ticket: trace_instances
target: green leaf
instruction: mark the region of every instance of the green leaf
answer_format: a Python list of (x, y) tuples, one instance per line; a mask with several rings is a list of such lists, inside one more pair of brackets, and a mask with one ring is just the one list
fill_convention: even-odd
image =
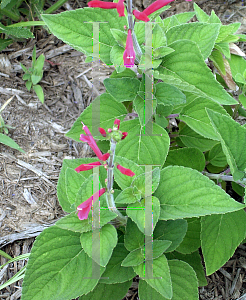
[(141, 250), (141, 247), (130, 252), (123, 261), (121, 265), (124, 267), (135, 266), (136, 266), (140, 264), (145, 260), (144, 255)]
[(193, 12), (185, 12), (183, 13), (177, 14), (170, 17), (168, 17), (162, 20), (161, 19), (162, 23), (160, 25), (164, 31), (165, 31), (170, 28), (174, 26), (180, 25), (181, 24), (186, 23), (196, 14)]
[(190, 265), (185, 262), (177, 260), (172, 260), (167, 262), (170, 268), (170, 271), (173, 288), (173, 295), (172, 300), (197, 300), (199, 299), (198, 290), (198, 283), (195, 271), (193, 269)]
[(161, 82), (155, 85), (156, 89), (155, 96), (159, 104), (160, 103), (161, 103), (165, 105), (175, 105), (182, 104), (186, 102), (186, 98), (184, 94), (178, 89), (173, 86), (170, 85), (163, 82)]
[(155, 124), (151, 124), (154, 131), (150, 132), (145, 132), (145, 128), (140, 126), (138, 119), (133, 119), (135, 120), (126, 121), (121, 124), (121, 131), (124, 132), (124, 131), (128, 132), (128, 136), (123, 140), (121, 141), (120, 146), (116, 148), (116, 155), (121, 156), (133, 161), (138, 164), (148, 165), (146, 164), (155, 165), (162, 165), (164, 162), (168, 151), (169, 145), (169, 138), (167, 132), (162, 128)]
[(42, 87), (39, 85), (33, 85), (33, 88), (38, 97), (42, 104), (43, 102), (44, 104), (44, 95)]
[(12, 43), (13, 43), (13, 40), (11, 39), (4, 39), (0, 38), (0, 51), (1, 51), (6, 48), (6, 47)]
[(172, 286), (169, 267), (168, 264), (166, 257), (162, 254), (161, 256), (156, 259), (153, 260), (152, 268), (153, 276), (153, 277), (150, 275), (145, 273), (145, 263), (143, 263), (139, 265), (134, 267), (135, 272), (143, 279), (153, 288), (160, 293), (160, 294), (168, 299), (172, 299)]
[(165, 167), (161, 172), (161, 178), (160, 183), (154, 195), (160, 200), (161, 207), (160, 218), (164, 220), (186, 218), (204, 216), (210, 214), (218, 214), (236, 211), (242, 209), (244, 205), (235, 201), (211, 180), (197, 171), (189, 168), (174, 166)]
[(196, 42), (199, 48), (204, 59), (206, 59), (210, 54), (214, 46), (216, 40), (219, 34), (220, 24), (208, 24), (200, 23), (192, 22), (194, 23), (183, 24), (173, 27), (168, 30), (166, 34), (167, 38), (167, 46), (174, 42), (178, 40), (182, 40), (184, 39)]
[(215, 166), (220, 167), (225, 167), (227, 164), (227, 160), (225, 154), (223, 152), (221, 144), (219, 144), (221, 143), (217, 144), (209, 151), (208, 155), (208, 159), (209, 163), (210, 163)]
[(111, 29), (110, 30), (115, 40), (119, 45), (120, 46), (125, 48), (126, 45), (127, 33), (123, 31), (116, 29), (113, 28)]
[[(134, 109), (138, 115), (141, 126), (143, 126), (149, 122), (156, 108), (157, 104), (157, 102), (154, 95), (150, 95), (151, 98), (147, 99), (149, 98), (144, 95), (146, 95), (145, 92), (139, 91), (135, 98), (133, 102)], [(149, 105), (147, 104), (149, 101)]]
[(27, 81), (29, 82), (26, 82), (26, 87), (28, 91), (30, 91), (32, 86), (32, 82), (31, 81)]
[(191, 92), (202, 97), (205, 97), (221, 104), (237, 104), (236, 100), (230, 96), (216, 80), (204, 61), (199, 49), (195, 42), (187, 40), (180, 40), (168, 45), (176, 51), (164, 57), (161, 66), (154, 73), (154, 77), (162, 80), (168, 84), (172, 85), (184, 91)]
[[(193, 130), (188, 126), (186, 125), (180, 130), (179, 135), (179, 137), (184, 145), (187, 147), (192, 148), (197, 148), (201, 151), (204, 152), (210, 150), (214, 145), (218, 143), (218, 141), (212, 140), (204, 137)], [(198, 128), (198, 126), (195, 127)]]
[(156, 226), (155, 230), (154, 231), (154, 239), (161, 240), (167, 240), (172, 242), (172, 244), (167, 248), (165, 252), (171, 252), (175, 250), (180, 244), (184, 238), (185, 235), (187, 231), (187, 221), (185, 220), (180, 220), (182, 219), (178, 220), (160, 221), (159, 221)]
[[(25, 274), (22, 291), (22, 300), (31, 300), (50, 299), (57, 300), (66, 299), (68, 300), (90, 292), (96, 285), (99, 279), (92, 279), (92, 259), (90, 259), (81, 247), (80, 242), (80, 234), (70, 231), (61, 229), (56, 226), (52, 226), (52, 227), (45, 229), (37, 238), (33, 246)], [(105, 268), (100, 268), (100, 274), (102, 274)]]
[(91, 216), (84, 220), (79, 220), (77, 213), (77, 211), (75, 212), (73, 212), (66, 216), (58, 220), (55, 224), (55, 226), (65, 230), (69, 230), (75, 232), (83, 233), (84, 232), (91, 231), (92, 229), (92, 223)]
[[(231, 57), (230, 49), (229, 47), (229, 43), (225, 42), (220, 42), (222, 43), (216, 43), (214, 47), (216, 49), (220, 51), (220, 56), (219, 58), (217, 54), (216, 60), (217, 58), (217, 65), (215, 64), (216, 67), (221, 67), (223, 71), (224, 68), (222, 64), (223, 63), (224, 65), (224, 62), (222, 54), (227, 58), (230, 59)], [(214, 55), (211, 57), (210, 57), (213, 62), (215, 63), (215, 59)], [(221, 73), (224, 75), (225, 71)], [(212, 54), (214, 52), (213, 50)], [(220, 68), (219, 69), (220, 71)]]
[(107, 264), (105, 272), (103, 274), (103, 278), (100, 279), (99, 283), (104, 283), (110, 285), (108, 284), (122, 283), (128, 281), (134, 277), (136, 275), (132, 267), (123, 267), (121, 266), (122, 262), (128, 254), (129, 252), (125, 249), (124, 244), (120, 243), (119, 242), (115, 248), (114, 247), (113, 253), (110, 259), (108, 264)]
[(222, 24), (219, 18), (215, 13), (213, 9), (211, 12), (211, 16), (209, 18), (208, 23), (215, 23)]
[(184, 107), (180, 114), (180, 119), (184, 121), (187, 125), (199, 134), (207, 138), (215, 140), (219, 140), (218, 134), (215, 131), (213, 127), (207, 114), (206, 108), (208, 108), (212, 110), (228, 116), (228, 115), (225, 109), (218, 104), (210, 100), (202, 98), (198, 98), (193, 101)]
[(4, 144), (23, 153), (25, 153), (25, 151), (12, 139), (4, 134), (0, 133), (0, 143)]
[[(84, 232), (90, 231), (94, 228), (91, 227), (93, 226), (92, 221), (92, 215), (90, 212), (88, 218), (80, 221), (77, 215), (77, 212), (73, 212), (68, 215), (62, 218), (55, 223), (55, 225), (62, 229), (71, 230), (71, 231), (83, 233)], [(117, 215), (109, 210), (110, 209), (106, 209), (100, 208), (100, 227), (104, 226), (106, 224), (113, 219), (117, 217)]]
[(110, 76), (110, 78), (120, 78), (125, 77), (136, 78), (137, 75), (136, 74), (134, 71), (128, 68), (125, 68), (125, 70), (123, 72), (119, 73), (116, 72), (116, 70), (114, 71), (113, 72)]
[(205, 166), (205, 159), (203, 154), (199, 149), (195, 148), (179, 148), (181, 149), (170, 150), (167, 157), (165, 162), (164, 167), (166, 167), (170, 165), (177, 165), (187, 167), (198, 170), (200, 172), (204, 170)]
[[(93, 23), (95, 27), (94, 31), (98, 31), (100, 34), (100, 59), (105, 63), (109, 65), (111, 64), (110, 55), (111, 48), (116, 43), (110, 29), (115, 29), (122, 30), (126, 24), (126, 18), (119, 18), (116, 10), (85, 7), (85, 8), (60, 13), (51, 15), (47, 14), (42, 15), (42, 18), (52, 33), (67, 44), (71, 46), (75, 49), (86, 54), (86, 56), (93, 56), (92, 38), (93, 36)], [(101, 22), (95, 26), (95, 22)]]
[(244, 58), (240, 56), (232, 54), (231, 55), (231, 60), (228, 60), (228, 61), (230, 65), (232, 76), (235, 80), (235, 78), (238, 73), (242, 75), (243, 75), (246, 68), (246, 62)]
[(141, 195), (138, 195), (140, 196), (134, 194), (134, 189), (133, 187), (129, 187), (125, 189), (116, 197), (115, 202), (120, 204), (125, 203), (127, 204), (134, 203), (140, 200), (141, 199)]
[(225, 25), (221, 25), (219, 35), (216, 41), (216, 43), (219, 43), (224, 41), (230, 34), (234, 33), (238, 30), (241, 25), (241, 23), (231, 23), (233, 24)]
[(185, 255), (175, 251), (171, 253), (167, 253), (166, 255), (168, 259), (168, 260), (177, 259), (183, 261), (187, 263), (193, 268), (196, 273), (197, 277), (199, 281), (199, 286), (205, 286), (208, 284), (205, 276), (204, 269), (204, 268), (201, 262), (201, 258), (199, 253), (198, 250), (190, 254), (187, 254)]
[[(128, 205), (127, 208), (126, 212), (129, 217), (136, 223), (141, 232), (145, 233), (145, 200), (147, 199), (144, 199), (139, 202), (132, 204)], [(159, 217), (160, 213), (160, 205), (159, 200), (155, 197), (148, 198), (148, 201), (151, 201), (152, 198), (152, 219), (153, 217), (152, 226), (152, 233), (154, 229)]]
[(190, 218), (192, 219), (187, 219), (188, 227), (186, 234), (183, 240), (180, 245), (175, 250), (183, 254), (189, 254), (195, 251), (199, 248), (201, 244), (200, 239), (200, 234), (201, 228), (200, 219), (198, 218)]
[(128, 251), (132, 251), (139, 248), (144, 245), (144, 234), (140, 231), (135, 222), (134, 222), (129, 218), (127, 219), (126, 232), (124, 238), (124, 244), (126, 248)]
[(153, 29), (152, 30), (152, 45), (153, 49), (160, 48), (158, 47), (166, 46), (166, 37), (163, 30), (162, 30), (160, 26), (156, 23)]
[(234, 253), (235, 250), (245, 237), (246, 231), (245, 225), (246, 221), (246, 214), (244, 210), (234, 212), (221, 215), (215, 215), (207, 216), (202, 218), (201, 227), (201, 242), (203, 255), (205, 262), (207, 276), (213, 273), (226, 263)]
[[(118, 71), (116, 72), (121, 73), (125, 71), (126, 69), (126, 67), (124, 67), (124, 63), (123, 58), (124, 48), (116, 44), (111, 48), (110, 55), (110, 59), (115, 67), (115, 71)], [(119, 77), (122, 78), (122, 77), (123, 76)], [(113, 76), (112, 78), (114, 78)]]
[(239, 124), (231, 118), (208, 109), (207, 108), (207, 112), (212, 124), (218, 135), (222, 146), (223, 151), (227, 158), (227, 161), (230, 167), (233, 177), (235, 181), (239, 180), (243, 177), (245, 173), (246, 163), (246, 129)]
[(207, 15), (195, 2), (194, 4), (194, 8), (196, 15), (197, 18), (199, 22), (206, 23), (209, 21), (209, 15)]
[[(217, 51), (220, 50), (220, 49), (216, 48), (215, 46), (216, 49), (218, 49), (218, 50), (216, 50), (213, 50), (209, 58), (213, 61), (214, 65), (219, 71), (221, 74), (225, 76), (226, 74), (225, 66), (223, 57), (221, 52), (219, 51)], [(229, 46), (228, 47), (229, 49)]]
[(159, 47), (153, 50), (153, 59), (158, 59), (163, 57), (173, 52), (174, 50), (172, 48), (164, 46), (160, 47)]
[(34, 36), (30, 29), (19, 27), (14, 27), (16, 28), (10, 27), (7, 26), (7, 27), (0, 23), (0, 31), (1, 33), (5, 33), (8, 36), (14, 36), (16, 38), (34, 38)]
[(81, 244), (84, 250), (87, 254), (90, 257), (98, 264), (101, 266), (105, 266), (108, 264), (109, 260), (112, 255), (113, 250), (117, 244), (117, 232), (114, 226), (110, 224), (105, 224), (98, 232), (98, 237), (96, 231), (90, 232), (84, 232), (80, 237)]
[(128, 291), (132, 284), (132, 280), (130, 280), (122, 283), (112, 284), (104, 284), (100, 283), (95, 287), (93, 291), (92, 291), (86, 295), (80, 297), (79, 300), (88, 300), (103, 299), (107, 299), (122, 300)]
[[(144, 197), (150, 196), (153, 192), (154, 193), (158, 186), (160, 181), (160, 170), (159, 168), (155, 168), (153, 171), (149, 172), (141, 173), (143, 174), (139, 175), (133, 180), (132, 185), (132, 186), (137, 188), (140, 193), (141, 191), (141, 196)], [(151, 194), (148, 193), (148, 191), (146, 191), (146, 186), (148, 183), (150, 184), (152, 188), (151, 191), (149, 191)]]
[(111, 95), (104, 93), (93, 100), (93, 102), (83, 111), (79, 117), (75, 122), (70, 130), (66, 135), (66, 136), (71, 138), (77, 141), (80, 141), (80, 135), (85, 132), (82, 129), (81, 120), (88, 127), (94, 138), (98, 138), (102, 139), (101, 135), (99, 136), (98, 126), (105, 129), (112, 128), (115, 118), (119, 119), (123, 121), (127, 112), (126, 108), (122, 103), (118, 103)]
[(35, 63), (35, 70), (38, 70), (36, 71), (42, 74), (43, 73), (43, 69), (42, 71), (44, 64), (45, 58), (44, 54), (41, 54), (38, 58)]
[[(123, 78), (107, 78), (104, 80), (104, 84), (107, 90), (114, 98), (117, 102), (129, 101), (133, 101), (136, 96), (138, 91), (139, 91), (140, 81), (135, 78), (131, 78), (125, 77)], [(121, 92), (124, 90), (124, 93)]]
[(82, 176), (82, 172), (78, 173), (73, 169), (68, 167), (65, 172), (65, 183), (67, 198), (68, 200), (71, 204), (75, 203), (76, 197), (77, 194), (80, 188), (84, 181), (84, 177)]

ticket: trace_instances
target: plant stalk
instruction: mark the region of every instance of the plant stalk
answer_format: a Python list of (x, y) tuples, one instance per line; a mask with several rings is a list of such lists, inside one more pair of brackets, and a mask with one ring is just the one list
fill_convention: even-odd
[(107, 176), (107, 189), (106, 196), (108, 208), (113, 212), (117, 214), (118, 215), (116, 219), (119, 221), (120, 225), (126, 225), (127, 218), (120, 213), (118, 209), (117, 209), (114, 201), (113, 188), (113, 183), (114, 179), (113, 172), (114, 164), (114, 160), (116, 145), (117, 143), (112, 139), (111, 138), (110, 151), (110, 156), (108, 161)]
[(230, 175), (218, 174), (214, 174), (206, 172), (202, 172), (203, 174), (204, 175), (210, 178), (211, 179), (219, 180), (220, 179), (224, 181), (231, 181), (237, 183), (241, 185), (246, 185), (246, 178), (236, 181), (232, 178), (234, 177)]

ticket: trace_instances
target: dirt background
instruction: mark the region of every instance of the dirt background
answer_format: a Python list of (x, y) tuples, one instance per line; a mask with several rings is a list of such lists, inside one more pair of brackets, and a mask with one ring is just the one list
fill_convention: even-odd
[[(12, 100), (2, 113), (5, 123), (13, 127), (8, 135), (13, 139), (25, 150), (25, 154), (0, 144), (0, 248), (13, 257), (21, 254), (30, 252), (35, 237), (45, 228), (49, 226), (64, 215), (56, 197), (56, 186), (63, 159), (84, 157), (94, 155), (87, 145), (67, 139), (64, 135), (71, 127), (74, 122), (83, 110), (96, 96), (104, 91), (102, 81), (111, 74), (113, 68), (108, 66), (85, 63), (85, 56), (62, 42), (42, 28), (34, 28), (35, 39), (17, 41), (1, 52), (0, 57), (0, 107), (10, 98), (14, 96)], [(246, 245), (240, 245), (235, 254), (225, 266), (208, 278), (208, 286), (200, 288), (200, 299), (235, 299), (246, 300), (246, 278), (245, 274), (246, 266)], [(234, 22), (241, 22), (242, 26), (239, 32), (246, 34), (246, 3), (242, 1), (215, 1), (204, 0), (195, 2), (208, 13), (214, 10), (225, 25)], [(23, 72), (20, 66), (20, 62), (27, 67), (31, 66), (32, 51), (35, 44), (37, 48), (37, 55), (44, 54), (46, 59), (44, 67), (44, 76), (40, 83), (44, 91), (45, 103), (41, 104), (34, 92), (28, 92), (22, 79)], [(15, 300), (20, 299), (21, 293), (21, 280), (0, 291), (0, 299)], [(164, 17), (177, 13), (193, 10), (193, 2), (185, 2), (180, 0), (171, 3), (172, 8), (164, 13)], [(0, 271), (0, 285), (22, 268), (26, 261), (21, 261), (12, 264)], [(74, 1), (70, 0), (57, 12), (84, 7), (86, 3), (78, 0)], [(138, 299), (137, 292), (137, 280), (124, 299)], [(135, 4), (140, 11), (152, 2), (148, 0), (136, 0)], [(0, 257), (0, 265), (6, 262), (6, 258)], [(246, 46), (242, 42), (239, 47), (245, 51)], [(94, 86), (92, 90), (92, 81)]]

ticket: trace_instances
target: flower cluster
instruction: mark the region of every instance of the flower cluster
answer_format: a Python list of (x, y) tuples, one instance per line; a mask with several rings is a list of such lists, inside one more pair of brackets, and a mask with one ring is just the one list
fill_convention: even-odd
[[(77, 172), (86, 171), (102, 165), (107, 169), (107, 161), (110, 157), (110, 153), (102, 154), (89, 130), (87, 126), (83, 124), (83, 129), (86, 134), (80, 134), (80, 141), (87, 142), (94, 152), (99, 159), (99, 161), (81, 165), (74, 169)], [(101, 188), (98, 192), (94, 193), (91, 197), (77, 207), (78, 215), (79, 219), (82, 220), (87, 219), (93, 203), (102, 195), (107, 192), (107, 188)], [(128, 133), (119, 131), (120, 123), (120, 119), (115, 119), (113, 129), (108, 129), (108, 135), (103, 128), (99, 128), (99, 132), (105, 137), (111, 138), (111, 141), (118, 142), (126, 137)], [(136, 174), (129, 169), (117, 164), (117, 169), (123, 174), (131, 177)]]

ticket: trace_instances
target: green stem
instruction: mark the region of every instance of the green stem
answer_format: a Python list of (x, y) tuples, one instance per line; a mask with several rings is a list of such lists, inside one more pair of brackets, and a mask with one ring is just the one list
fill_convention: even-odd
[(0, 9), (0, 13), (8, 17), (14, 21), (19, 21), (20, 17), (20, 16), (16, 14), (11, 11), (8, 10), (4, 8), (5, 9)]
[(53, 13), (55, 11), (60, 8), (63, 4), (67, 2), (69, 0), (58, 0), (55, 4), (48, 8), (44, 13), (47, 14)]
[(113, 174), (114, 162), (115, 151), (117, 142), (112, 139), (111, 138), (110, 155), (108, 162), (107, 175), (107, 189), (106, 196), (108, 208), (113, 212), (117, 214), (117, 221), (119, 221), (120, 225), (126, 225), (127, 218), (120, 213), (116, 207), (114, 200), (113, 189), (113, 184), (114, 178)]
[(246, 178), (240, 179), (242, 180), (235, 181), (233, 178), (233, 176), (220, 174), (214, 174), (206, 172), (203, 172), (203, 176), (204, 175), (210, 178), (211, 179), (220, 180), (218, 179), (225, 181), (230, 181), (240, 184), (246, 185)]

